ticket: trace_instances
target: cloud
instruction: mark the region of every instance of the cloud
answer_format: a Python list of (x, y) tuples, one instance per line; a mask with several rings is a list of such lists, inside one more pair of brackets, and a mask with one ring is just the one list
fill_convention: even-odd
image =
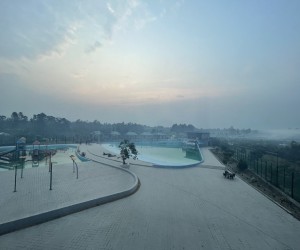
[[(14, 1), (4, 0), (0, 2), (0, 27), (1, 31), (0, 58), (12, 60), (26, 58), (31, 60), (39, 57), (55, 55), (64, 55), (67, 50), (78, 44), (84, 48), (86, 53), (92, 52), (104, 44), (104, 40), (111, 40), (114, 33), (134, 28), (138, 30), (142, 29), (148, 24), (156, 21), (160, 18), (162, 18), (161, 13), (165, 13), (165, 10), (170, 8), (170, 4), (163, 4), (159, 1), (154, 1), (150, 3), (143, 2), (136, 0), (118, 1), (98, 1), (74, 0), (71, 2), (67, 0), (55, 1)], [(97, 41), (93, 44), (92, 45), (92, 41)]]
[[(74, 45), (79, 38), (78, 34), (83, 31), (88, 35), (93, 28), (92, 36), (89, 39), (95, 40), (111, 36), (112, 28), (115, 21), (106, 8), (103, 2), (97, 2), (77, 0), (71, 2), (64, 0), (59, 1), (0, 1), (0, 26), (1, 32), (0, 57), (12, 60), (23, 58), (33, 59), (43, 56), (48, 56), (54, 54), (62, 55), (70, 46)], [(92, 51), (99, 47), (99, 42), (95, 42), (88, 50)], [(85, 43), (91, 43), (91, 41), (81, 40)]]
[(73, 73), (75, 74), (71, 74), (71, 78), (72, 77), (76, 79), (82, 79), (86, 76), (82, 73)]
[[(71, 39), (74, 32), (74, 24), (75, 20), (72, 18), (68, 18), (60, 19), (58, 13), (61, 13), (59, 6), (53, 3), (51, 6), (46, 4), (46, 2), (37, 1), (33, 2), (23, 1), (1, 1), (0, 6), (0, 12), (1, 20), (0, 25), (1, 31), (0, 56), (6, 58), (13, 59), (22, 57), (31, 58), (37, 57), (38, 55), (50, 53), (50, 51), (54, 51), (60, 54), (59, 48), (67, 39)], [(74, 11), (70, 5), (69, 12)]]
[(95, 51), (103, 45), (98, 41), (94, 41), (96, 42), (92, 45), (88, 47), (87, 48), (85, 51), (87, 53), (91, 53)]
[[(147, 25), (151, 23), (156, 21), (164, 16), (166, 11), (165, 4), (167, 3), (163, 3), (159, 1), (151, 1), (150, 4), (144, 1), (134, 0), (130, 0), (126, 1), (121, 1), (119, 2), (113, 6), (112, 3), (107, 3), (107, 7), (112, 15), (114, 15), (117, 19), (114, 27), (114, 31), (125, 31), (128, 29), (134, 28), (137, 30), (141, 30)], [(121, 2), (124, 4), (119, 3)]]
[(152, 22), (155, 22), (157, 19), (158, 18), (154, 16), (150, 16), (148, 17), (136, 19), (134, 22), (136, 24), (134, 25), (137, 30), (139, 30), (143, 28), (148, 24)]
[(115, 14), (115, 10), (114, 10), (109, 2), (107, 4), (107, 9), (108, 9), (110, 13), (114, 15)]
[(176, 1), (174, 6), (177, 8), (179, 8), (184, 4), (185, 0), (179, 0), (177, 1)]

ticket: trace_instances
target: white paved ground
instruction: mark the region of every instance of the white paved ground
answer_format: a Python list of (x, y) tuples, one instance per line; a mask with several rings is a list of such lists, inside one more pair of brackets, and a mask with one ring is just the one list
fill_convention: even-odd
[(175, 170), (136, 166), (131, 165), (129, 169), (139, 176), (141, 183), (140, 189), (134, 194), (126, 198), (23, 230), (8, 234), (0, 237), (0, 249), (267, 249), (299, 249), (300, 243), (300, 222), (287, 213), (264, 196), (236, 177), (234, 181), (223, 178), (221, 169), (214, 169), (199, 167)]
[(92, 162), (78, 162), (79, 172), (79, 178), (76, 180), (76, 173), (73, 173), (73, 169), (72, 164), (57, 165), (53, 165), (53, 178), (52, 191), (49, 190), (50, 184), (50, 174), (47, 167), (28, 168), (24, 170), (24, 176), (21, 180), (20, 175), (21, 171), (18, 169), (17, 184), (17, 192), (13, 193), (14, 187), (14, 171), (10, 171), (0, 172), (0, 223), (3, 223), (64, 207), (105, 196), (128, 189), (134, 184), (134, 178), (129, 174), (120, 170)]
[(209, 148), (201, 148), (201, 152), (204, 159), (204, 161), (202, 165), (208, 166), (219, 167), (221, 169), (226, 167), (210, 152)]

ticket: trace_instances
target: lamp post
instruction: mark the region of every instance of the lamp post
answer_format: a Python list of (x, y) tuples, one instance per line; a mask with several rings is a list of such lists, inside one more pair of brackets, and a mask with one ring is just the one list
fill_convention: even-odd
[(26, 157), (26, 154), (25, 156), (21, 156), (18, 158), (23, 159), (25, 160), (23, 161), (22, 162), (21, 174), (21, 178), (23, 178), (23, 171)]
[(18, 190), (16, 190), (17, 176), (17, 165), (15, 162), (15, 173), (14, 186), (14, 191), (12, 192), (16, 192)]
[(74, 155), (70, 155), (70, 157), (73, 162), (73, 174), (75, 171), (75, 166), (76, 168), (77, 180), (78, 178), (78, 166), (76, 162), (75, 161), (75, 156)]
[(16, 191), (17, 180), (17, 176), (18, 160), (18, 148), (16, 144), (16, 149), (13, 155), (13, 162), (15, 166), (14, 186), (14, 191), (12, 192), (16, 192), (17, 190)]
[(277, 160), (277, 165), (276, 172), (277, 178), (276, 182), (278, 187), (279, 187), (279, 174), (278, 170), (279, 172), (278, 167), (278, 150), (276, 154)]

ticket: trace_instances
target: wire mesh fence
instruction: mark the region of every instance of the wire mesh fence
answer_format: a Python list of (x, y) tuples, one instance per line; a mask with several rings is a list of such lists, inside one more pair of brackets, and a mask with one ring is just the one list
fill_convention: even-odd
[(294, 199), (300, 203), (300, 168), (299, 163), (289, 161), (280, 157), (279, 157), (278, 153), (270, 152), (265, 152), (259, 155), (255, 153), (255, 151), (243, 148), (236, 148), (235, 151), (234, 157), (237, 161), (242, 160), (247, 161), (248, 169), (265, 180), (271, 184), (275, 186)]

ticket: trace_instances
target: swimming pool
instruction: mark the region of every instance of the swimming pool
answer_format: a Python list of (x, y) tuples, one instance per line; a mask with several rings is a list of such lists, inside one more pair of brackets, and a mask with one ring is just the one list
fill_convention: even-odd
[[(80, 161), (76, 156), (75, 152), (77, 146), (74, 144), (70, 145), (52, 145), (44, 146), (46, 145), (41, 145), (39, 149), (42, 150), (55, 150), (55, 154), (51, 156), (51, 160), (54, 166), (63, 164), (72, 163), (72, 160), (70, 159), (70, 155), (74, 155), (76, 160)], [(47, 156), (43, 158), (37, 162), (33, 162), (31, 157), (30, 152), (32, 152), (33, 148), (32, 146), (26, 146), (26, 157), (24, 163), (24, 168), (39, 167), (48, 167), (49, 165), (49, 156)], [(14, 165), (11, 163), (5, 163), (4, 161), (0, 161), (0, 171), (12, 170)], [(13, 147), (6, 147), (9, 149), (15, 148)], [(21, 163), (19, 163), (19, 164), (21, 168)], [(39, 147), (34, 147), (37, 148)]]
[[(183, 148), (175, 147), (150, 146), (142, 146), (136, 145), (136, 149), (138, 150), (138, 159), (142, 161), (149, 162), (157, 166), (164, 167), (182, 167), (196, 165), (202, 162), (202, 157), (201, 154), (198, 160), (192, 159), (186, 157), (186, 152), (181, 149)], [(101, 145), (109, 151), (115, 154), (119, 154), (120, 150), (116, 144), (105, 143)]]

